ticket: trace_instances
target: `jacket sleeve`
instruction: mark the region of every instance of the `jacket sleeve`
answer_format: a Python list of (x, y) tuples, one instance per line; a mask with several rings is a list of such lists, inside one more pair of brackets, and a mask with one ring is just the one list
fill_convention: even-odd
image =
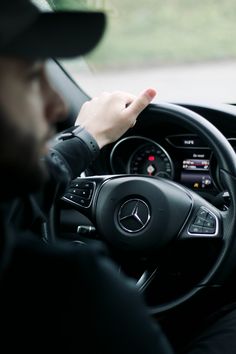
[(43, 223), (47, 222), (51, 208), (55, 200), (59, 199), (64, 193), (71, 180), (79, 176), (99, 154), (99, 148), (93, 137), (83, 128), (73, 126), (55, 137), (51, 142), (49, 153), (43, 160), (47, 167), (48, 175), (47, 183), (46, 181), (37, 192), (27, 196), (19, 208), (17, 208), (19, 215), (20, 223), (34, 231), (41, 235), (41, 228)]
[(49, 152), (49, 156), (55, 163), (59, 164), (67, 175), (70, 180), (79, 176), (99, 154), (99, 148), (96, 141), (84, 128), (78, 127), (72, 127), (56, 137), (52, 143), (51, 148)]

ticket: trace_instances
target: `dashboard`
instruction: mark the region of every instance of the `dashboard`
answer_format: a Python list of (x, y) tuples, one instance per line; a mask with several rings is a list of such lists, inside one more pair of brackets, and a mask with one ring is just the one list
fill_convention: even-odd
[[(197, 192), (204, 193), (209, 196), (215, 196), (224, 190), (219, 175), (219, 167), (211, 148), (206, 141), (203, 141), (194, 131), (190, 131), (185, 127), (180, 125), (163, 112), (157, 116), (147, 110), (139, 118), (134, 128), (131, 129), (115, 143), (111, 144), (103, 149), (99, 157), (89, 168), (86, 172), (86, 175), (117, 174), (132, 174), (145, 175), (155, 177), (160, 177), (172, 180)], [(205, 105), (188, 104), (183, 106), (196, 112), (216, 126), (226, 137), (236, 151), (236, 106), (224, 104), (215, 106)]]

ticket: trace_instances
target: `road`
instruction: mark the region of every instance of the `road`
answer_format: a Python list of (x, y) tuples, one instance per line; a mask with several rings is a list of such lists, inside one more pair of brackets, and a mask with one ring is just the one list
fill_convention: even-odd
[(140, 69), (134, 69), (99, 73), (97, 72), (91, 73), (80, 73), (75, 76), (82, 88), (92, 96), (95, 96), (104, 91), (123, 90), (136, 94), (148, 87), (155, 87), (158, 91), (158, 100), (173, 102), (192, 102), (192, 101), (220, 103), (231, 103), (236, 102), (236, 61), (227, 61), (223, 62), (218, 62), (210, 63), (185, 65), (172, 67), (163, 67)]

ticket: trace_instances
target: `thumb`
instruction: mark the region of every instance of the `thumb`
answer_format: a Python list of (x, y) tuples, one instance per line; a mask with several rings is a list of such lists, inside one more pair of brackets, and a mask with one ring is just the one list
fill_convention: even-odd
[(134, 116), (138, 116), (148, 105), (153, 99), (156, 95), (157, 93), (155, 89), (149, 88), (136, 97), (127, 107), (124, 112), (128, 115)]

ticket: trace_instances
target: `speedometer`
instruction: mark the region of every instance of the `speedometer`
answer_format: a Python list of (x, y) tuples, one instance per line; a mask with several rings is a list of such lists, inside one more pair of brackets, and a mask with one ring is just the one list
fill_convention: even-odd
[(133, 174), (139, 174), (143, 175), (156, 176), (173, 179), (174, 173), (173, 164), (170, 157), (166, 151), (162, 147), (156, 143), (152, 142), (148, 142), (136, 149), (132, 155), (128, 163), (128, 173)]

